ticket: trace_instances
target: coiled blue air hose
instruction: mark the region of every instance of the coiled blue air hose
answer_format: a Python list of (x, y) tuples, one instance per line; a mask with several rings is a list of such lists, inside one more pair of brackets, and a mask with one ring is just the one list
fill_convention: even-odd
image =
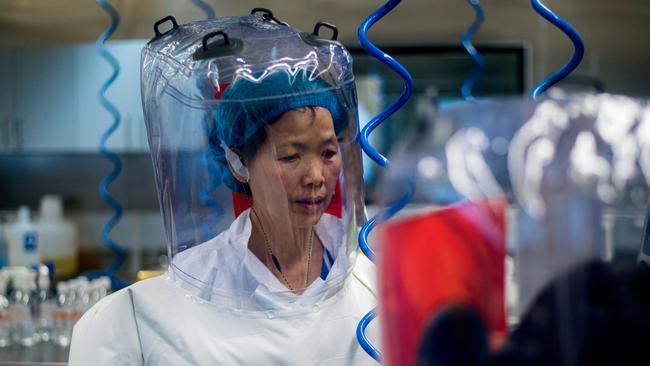
[(570, 60), (561, 68), (534, 87), (530, 94), (533, 99), (536, 99), (549, 88), (570, 74), (580, 63), (584, 55), (584, 44), (578, 32), (567, 22), (555, 14), (538, 0), (531, 0), (531, 4), (535, 11), (548, 21), (557, 27), (569, 37), (573, 44), (574, 48), (574, 52)]
[(192, 0), (192, 3), (202, 10), (205, 14), (206, 15), (206, 19), (214, 19), (215, 17), (215, 13), (212, 7), (205, 2), (206, 1), (198, 0)]
[(475, 19), (466, 31), (461, 38), (461, 43), (469, 55), (474, 59), (475, 67), (471, 74), (465, 79), (461, 89), (461, 93), (463, 98), (468, 101), (476, 99), (472, 94), (472, 90), (482, 75), (485, 68), (485, 63), (482, 57), (473, 45), (471, 39), (478, 30), (484, 21), (484, 12), (479, 0), (467, 0), (474, 10), (476, 15)]
[(109, 149), (107, 145), (107, 141), (120, 125), (121, 115), (117, 109), (105, 96), (106, 91), (119, 75), (120, 70), (119, 63), (105, 47), (105, 41), (113, 34), (119, 23), (119, 16), (117, 12), (110, 4), (107, 0), (96, 0), (97, 4), (101, 6), (111, 17), (111, 24), (98, 39), (96, 43), (97, 50), (101, 57), (111, 64), (113, 72), (100, 88), (98, 95), (98, 99), (101, 104), (113, 117), (113, 122), (109, 128), (103, 133), (100, 139), (99, 149), (101, 154), (109, 160), (113, 165), (113, 169), (101, 182), (99, 188), (99, 194), (107, 204), (113, 208), (114, 214), (104, 226), (101, 233), (101, 238), (105, 246), (114, 253), (116, 257), (105, 273), (111, 278), (114, 288), (119, 288), (124, 287), (125, 283), (116, 278), (116, 272), (123, 263), (126, 255), (125, 250), (117, 243), (110, 238), (109, 233), (115, 227), (122, 217), (122, 205), (112, 196), (108, 192), (108, 187), (120, 174), (122, 167), (122, 163), (118, 156)]
[(359, 323), (356, 330), (356, 335), (360, 345), (364, 350), (368, 354), (376, 360), (376, 361), (381, 362), (381, 354), (367, 339), (365, 335), (365, 330), (371, 321), (376, 317), (377, 313), (377, 308), (375, 307), (362, 318)]
[[(403, 106), (412, 95), (413, 81), (407, 70), (390, 56), (382, 51), (369, 41), (367, 37), (368, 30), (379, 20), (395, 8), (402, 0), (390, 0), (370, 15), (361, 25), (358, 30), (358, 36), (361, 46), (373, 56), (396, 72), (404, 81), (404, 90), (398, 99), (376, 116), (361, 130), (360, 143), (363, 150), (371, 159), (384, 168), (389, 168), (390, 161), (369, 144), (369, 137), (372, 131)], [(381, 363), (381, 354), (368, 340), (365, 335), (365, 329), (376, 316), (378, 310), (374, 308), (362, 318), (358, 325), (356, 333), (358, 341), (363, 349), (372, 357)], [(365, 255), (374, 262), (375, 254), (368, 244), (367, 237), (378, 221), (376, 216), (366, 222), (359, 234), (359, 246)], [(406, 201), (393, 205), (384, 216), (385, 217), (401, 209), (400, 204), (405, 205), (411, 198), (408, 194), (404, 197)]]
[(369, 16), (361, 25), (358, 30), (358, 36), (361, 46), (377, 59), (385, 64), (396, 72), (405, 82), (404, 89), (399, 98), (383, 111), (372, 119), (361, 131), (361, 146), (364, 152), (374, 161), (382, 167), (387, 168), (389, 164), (389, 160), (371, 146), (368, 139), (372, 131), (403, 106), (412, 94), (413, 81), (408, 71), (391, 56), (383, 52), (368, 40), (367, 35), (368, 30), (379, 20), (397, 6), (402, 0), (390, 0), (384, 5)]

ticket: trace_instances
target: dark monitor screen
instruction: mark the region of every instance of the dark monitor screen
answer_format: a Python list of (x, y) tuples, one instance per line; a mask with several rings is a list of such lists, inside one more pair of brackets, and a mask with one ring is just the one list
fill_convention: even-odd
[[(472, 72), (475, 66), (474, 61), (461, 46), (433, 46), (389, 47), (379, 47), (404, 66), (410, 73), (414, 80), (414, 97), (428, 88), (435, 87), (441, 100), (461, 98), (461, 87), (464, 81)], [(526, 49), (522, 43), (518, 45), (505, 45), (477, 46), (477, 50), (485, 62), (485, 68), (482, 76), (478, 81), (473, 91), (474, 97), (485, 97), (523, 95), (525, 91), (528, 72), (526, 65)], [(386, 97), (401, 93), (402, 87), (402, 81), (397, 74), (359, 47), (350, 50), (354, 60), (354, 70), (357, 77), (370, 74), (378, 75), (384, 79)]]
[[(406, 105), (375, 130), (371, 136), (371, 142), (376, 149), (386, 156), (414, 129), (423, 105), (435, 104), (435, 109), (440, 109), (448, 105), (462, 101), (461, 88), (465, 79), (471, 75), (475, 67), (474, 61), (461, 46), (452, 46), (430, 45), (431, 46), (391, 47), (378, 47), (383, 51), (390, 55), (407, 69), (414, 80), (413, 95)], [(502, 45), (480, 46), (476, 48), (485, 61), (485, 69), (472, 91), (472, 95), (477, 98), (485, 98), (511, 96), (523, 96), (526, 91), (529, 72), (527, 65), (527, 49), (522, 43)], [(349, 49), (354, 59), (354, 69), (358, 94), (360, 123), (362, 127), (374, 116), (398, 99), (403, 90), (404, 84), (398, 74), (361, 48)], [(367, 183), (372, 184), (374, 180), (374, 164), (366, 167), (365, 179)]]

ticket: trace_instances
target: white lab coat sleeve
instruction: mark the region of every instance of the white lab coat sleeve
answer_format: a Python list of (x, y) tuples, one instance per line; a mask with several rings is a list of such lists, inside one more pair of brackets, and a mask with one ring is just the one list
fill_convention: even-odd
[(117, 292), (103, 299), (86, 312), (74, 327), (69, 358), (69, 365), (73, 366), (136, 365), (144, 365), (140, 339), (137, 324), (135, 320), (131, 289), (127, 288)]

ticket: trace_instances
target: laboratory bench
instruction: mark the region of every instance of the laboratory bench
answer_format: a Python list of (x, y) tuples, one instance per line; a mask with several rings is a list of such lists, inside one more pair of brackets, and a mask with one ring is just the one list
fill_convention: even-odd
[(11, 345), (0, 349), (0, 366), (7, 366), (11, 365), (20, 366), (32, 365), (45, 366), (54, 366), (67, 365), (67, 363), (70, 347), (62, 347), (50, 342), (39, 342), (30, 347), (26, 347), (18, 345)]

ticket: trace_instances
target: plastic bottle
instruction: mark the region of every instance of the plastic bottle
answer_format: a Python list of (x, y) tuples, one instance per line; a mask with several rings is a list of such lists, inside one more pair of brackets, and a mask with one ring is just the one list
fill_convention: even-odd
[(64, 340), (67, 339), (68, 345), (71, 339), (73, 328), (77, 321), (82, 315), (78, 309), (78, 302), (77, 298), (78, 294), (79, 281), (76, 279), (68, 281), (68, 285), (64, 302), (65, 315), (64, 330)]
[(39, 271), (37, 282), (38, 286), (38, 290), (36, 313), (36, 330), (40, 341), (46, 341), (44, 342), (50, 341), (52, 335), (53, 319), (53, 315), (56, 305), (50, 291), (50, 280), (48, 266), (41, 265)]
[(38, 337), (36, 333), (36, 328), (32, 316), (31, 311), (34, 304), (34, 298), (36, 287), (35, 277), (36, 273), (32, 272), (16, 272), (13, 279), (15, 288), (9, 308), (9, 311), (12, 321), (13, 334), (12, 335), (13, 341), (17, 344), (27, 347), (33, 346), (38, 341)]
[(8, 241), (9, 263), (10, 266), (24, 266), (29, 268), (40, 264), (40, 249), (37, 231), (30, 219), (30, 212), (28, 206), (21, 206), (18, 211), (17, 221), (7, 226), (6, 232)]
[(110, 278), (106, 276), (101, 277), (97, 279), (98, 283), (99, 293), (99, 300), (111, 294), (112, 292), (112, 283)]
[(9, 314), (9, 302), (6, 296), (7, 285), (9, 280), (9, 273), (5, 268), (0, 271), (0, 348), (6, 347), (11, 345), (11, 318)]
[(100, 300), (102, 296), (101, 292), (103, 286), (99, 278), (92, 281), (91, 280), (90, 287), (90, 299), (89, 304), (91, 307), (95, 304)]
[(76, 289), (76, 300), (75, 304), (76, 314), (75, 312), (76, 317), (75, 322), (80, 319), (83, 314), (90, 308), (91, 294), (91, 287), (90, 283), (86, 277), (80, 277), (75, 280), (77, 284)]
[(44, 263), (52, 262), (54, 265), (54, 274), (56, 278), (69, 278), (75, 275), (78, 267), (78, 234), (76, 226), (70, 221), (65, 219), (63, 215), (63, 205), (60, 197), (55, 195), (44, 195), (40, 202), (39, 217), (36, 223), (36, 227), (40, 237), (41, 249), (41, 258)]
[(107, 296), (111, 293), (112, 285), (111, 279), (107, 276), (103, 276), (98, 279), (100, 282), (102, 286), (100, 288), (100, 295), (99, 297), (100, 299)]
[(69, 284), (66, 282), (59, 282), (57, 285), (56, 307), (53, 313), (52, 342), (63, 347), (69, 346), (71, 334), (68, 334), (68, 323), (67, 319), (70, 312), (69, 306), (70, 302), (69, 297)]

